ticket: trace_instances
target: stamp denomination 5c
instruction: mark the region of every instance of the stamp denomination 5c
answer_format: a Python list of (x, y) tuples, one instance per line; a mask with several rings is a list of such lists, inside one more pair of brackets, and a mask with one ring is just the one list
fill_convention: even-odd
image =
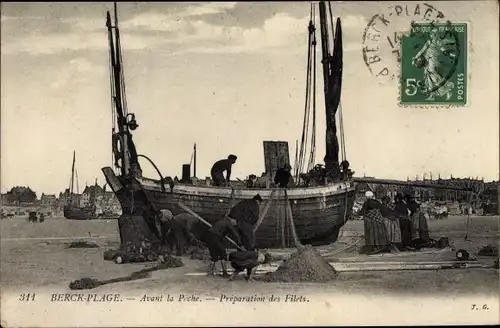
[(409, 34), (402, 37), (401, 46), (400, 100), (401, 105), (431, 105), (435, 104), (463, 106), (467, 104), (467, 23), (435, 23), (425, 22), (423, 23), (413, 23)]

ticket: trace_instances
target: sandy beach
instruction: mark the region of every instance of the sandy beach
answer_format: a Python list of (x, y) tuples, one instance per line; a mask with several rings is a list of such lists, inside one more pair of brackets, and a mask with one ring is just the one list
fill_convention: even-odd
[[(68, 286), (71, 281), (85, 277), (91, 277), (103, 280), (126, 275), (153, 265), (149, 264), (118, 264), (103, 260), (103, 252), (107, 249), (119, 247), (119, 238), (116, 220), (73, 221), (62, 218), (51, 218), (42, 223), (29, 223), (23, 218), (9, 218), (1, 221), (1, 273), (2, 293), (23, 288), (70, 290)], [(313, 284), (289, 284), (254, 282), (248, 283), (242, 279), (230, 283), (222, 278), (185, 274), (206, 272), (207, 263), (183, 257), (184, 267), (153, 272), (151, 276), (146, 279), (103, 286), (96, 290), (115, 290), (124, 289), (128, 292), (146, 290), (177, 290), (211, 295), (213, 291), (233, 290), (237, 284), (239, 291), (291, 291), (305, 289), (328, 291), (343, 291), (351, 293), (372, 293), (376, 294), (399, 293), (417, 293), (422, 296), (438, 293), (460, 294), (469, 293), (497, 294), (499, 280), (498, 271), (493, 269), (467, 269), (372, 272), (341, 272), (336, 280), (329, 283)], [(429, 221), (432, 237), (449, 237), (453, 247), (442, 250), (428, 250), (420, 252), (366, 256), (357, 254), (358, 247), (362, 245), (363, 221), (349, 221), (343, 229), (341, 239), (336, 244), (328, 246), (328, 253), (334, 255), (336, 262), (380, 262), (401, 261), (416, 262), (453, 261), (457, 249), (466, 249), (474, 258), (480, 248), (488, 244), (498, 245), (498, 216), (478, 216), (470, 218), (468, 241), (464, 240), (466, 229), (466, 217), (452, 216), (446, 219)], [(69, 243), (78, 240), (93, 241), (101, 247), (97, 248), (68, 249)], [(483, 258), (479, 261), (491, 263), (492, 258)]]
[[(1, 293), (2, 325), (6, 327), (33, 326), (61, 327), (76, 326), (106, 327), (113, 326), (165, 326), (166, 317), (170, 326), (211, 326), (256, 324), (303, 325), (328, 322), (332, 324), (371, 324), (400, 325), (402, 321), (411, 324), (449, 324), (498, 323), (498, 301), (499, 279), (498, 270), (490, 268), (389, 271), (339, 272), (336, 279), (326, 283), (285, 283), (247, 282), (241, 277), (231, 282), (224, 278), (207, 276), (208, 263), (183, 257), (184, 267), (155, 271), (144, 279), (108, 284), (89, 290), (70, 290), (70, 282), (86, 277), (103, 280), (126, 276), (155, 264), (119, 264), (103, 260), (103, 251), (119, 246), (117, 221), (75, 221), (58, 218), (49, 219), (42, 223), (28, 223), (25, 218), (9, 218), (1, 221)], [(341, 238), (337, 243), (320, 248), (334, 258), (333, 267), (352, 263), (372, 263), (454, 261), (456, 249), (465, 249), (474, 257), (482, 246), (498, 243), (498, 216), (470, 217), (468, 241), (464, 240), (466, 229), (465, 217), (452, 217), (442, 220), (430, 220), (431, 237), (449, 237), (453, 247), (440, 250), (430, 248), (420, 252), (365, 256), (358, 254), (358, 249), (363, 243), (363, 221), (349, 221), (341, 232)], [(68, 248), (69, 243), (83, 240), (96, 243), (99, 248)], [(480, 263), (491, 263), (494, 258), (478, 258)], [(27, 297), (36, 298), (36, 300), (21, 300)], [(386, 312), (390, 307), (392, 315)], [(362, 315), (356, 314), (362, 308)]]

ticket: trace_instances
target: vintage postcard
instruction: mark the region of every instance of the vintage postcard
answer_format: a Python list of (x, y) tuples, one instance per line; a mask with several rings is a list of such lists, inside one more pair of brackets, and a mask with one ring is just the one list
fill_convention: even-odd
[(2, 327), (49, 327), (395, 325), (499, 324), (499, 6), (498, 1), (469, 1), (159, 2), (1, 3), (1, 291), (0, 318)]

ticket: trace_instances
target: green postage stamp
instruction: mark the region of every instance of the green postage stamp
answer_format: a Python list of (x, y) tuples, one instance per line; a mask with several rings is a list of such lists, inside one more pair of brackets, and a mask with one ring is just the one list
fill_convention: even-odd
[(425, 22), (423, 23), (413, 23), (409, 35), (402, 35), (401, 46), (400, 98), (400, 105), (444, 105), (465, 106), (467, 102), (467, 23), (437, 23)]

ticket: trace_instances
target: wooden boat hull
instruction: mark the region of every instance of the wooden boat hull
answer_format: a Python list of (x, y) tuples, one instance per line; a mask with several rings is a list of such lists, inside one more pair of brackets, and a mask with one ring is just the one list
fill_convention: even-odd
[[(351, 214), (354, 197), (354, 190), (350, 192), (344, 192), (324, 197), (318, 196), (296, 199), (289, 197), (296, 232), (299, 239), (303, 244), (309, 244), (316, 246), (334, 243), (338, 238), (340, 228), (345, 224), (345, 218)], [(157, 208), (171, 210), (174, 215), (184, 212), (178, 205), (180, 201), (205, 219), (211, 223), (224, 217), (231, 204), (250, 197), (235, 197), (232, 203), (230, 193), (225, 198), (218, 195), (211, 196), (207, 195), (188, 195), (180, 193), (163, 193), (145, 188), (146, 192)], [(294, 245), (289, 224), (285, 219), (285, 199), (283, 190), (277, 190), (277, 199), (273, 200), (268, 212), (255, 234), (257, 247), (263, 248), (289, 247)], [(258, 190), (251, 190), (253, 195), (262, 192)], [(265, 197), (261, 206), (261, 213), (266, 201)]]
[[(115, 181), (113, 189), (122, 206), (123, 213), (136, 215), (140, 213), (131, 209), (130, 200), (127, 195), (130, 190), (142, 189), (148, 201), (154, 206), (156, 210), (169, 209), (175, 215), (185, 212), (179, 207), (179, 203), (183, 203), (206, 220), (212, 223), (226, 215), (231, 207), (239, 201), (245, 199), (249, 199), (258, 194), (262, 197), (261, 212), (274, 189), (254, 188), (232, 189), (223, 187), (199, 186), (178, 184), (171, 188), (167, 185), (163, 191), (159, 181), (142, 178), (132, 180), (119, 178), (119, 187)], [(337, 241), (340, 229), (345, 223), (351, 214), (355, 195), (354, 184), (350, 182), (343, 182), (320, 187), (294, 188), (287, 190), (288, 196), (292, 211), (295, 230), (300, 241), (304, 244), (310, 244), (316, 246), (330, 244)], [(276, 189), (267, 214), (256, 233), (256, 247), (261, 248), (274, 248), (293, 246), (291, 230), (285, 220), (285, 195), (283, 189)], [(136, 198), (134, 207), (140, 207), (140, 200)], [(107, 177), (108, 182), (113, 186), (113, 181)]]
[(77, 207), (71, 206), (65, 206), (63, 210), (64, 217), (67, 219), (74, 220), (82, 220), (97, 219), (97, 218), (91, 209)]

